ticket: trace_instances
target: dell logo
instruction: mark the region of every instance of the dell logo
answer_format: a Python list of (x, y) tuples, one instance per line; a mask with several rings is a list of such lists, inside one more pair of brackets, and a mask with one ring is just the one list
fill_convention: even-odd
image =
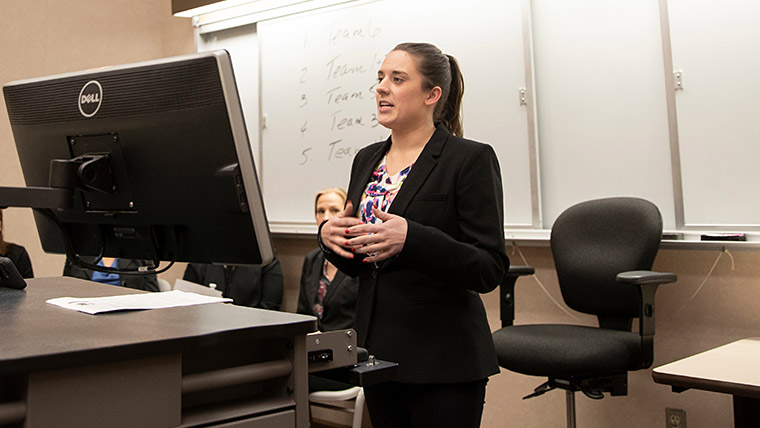
[(93, 80), (86, 83), (81, 90), (79, 95), (78, 102), (79, 110), (82, 115), (86, 117), (92, 117), (97, 113), (101, 105), (103, 95), (102, 92), (102, 87), (98, 81)]
[(99, 103), (100, 101), (98, 92), (94, 94), (92, 94), (82, 95), (81, 98), (80, 103), (82, 104), (86, 104), (95, 102)]

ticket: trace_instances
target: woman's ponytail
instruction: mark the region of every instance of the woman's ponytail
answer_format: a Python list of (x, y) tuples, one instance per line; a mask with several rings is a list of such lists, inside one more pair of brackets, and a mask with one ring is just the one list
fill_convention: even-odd
[(438, 120), (442, 122), (452, 134), (461, 137), (463, 136), (463, 128), (460, 114), (462, 101), (464, 90), (464, 81), (457, 61), (452, 55), (446, 55), (449, 61), (451, 78), (451, 81), (448, 93), (443, 103)]

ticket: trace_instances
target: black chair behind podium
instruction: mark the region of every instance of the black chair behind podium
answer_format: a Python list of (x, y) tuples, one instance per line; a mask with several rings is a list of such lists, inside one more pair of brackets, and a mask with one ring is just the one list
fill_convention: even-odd
[[(654, 204), (639, 198), (607, 198), (580, 203), (568, 209), (557, 218), (551, 231), (551, 246), (561, 291), (565, 303), (572, 309), (597, 316), (600, 327), (556, 324), (522, 325), (512, 326), (511, 291), (502, 291), (502, 328), (493, 333), (500, 365), (508, 370), (529, 375), (549, 378), (525, 398), (535, 397), (555, 388), (566, 390), (568, 428), (575, 428), (575, 391), (581, 391), (590, 398), (602, 399), (604, 391), (614, 395), (627, 395), (627, 372), (647, 368), (653, 362), (654, 299), (657, 286), (676, 281), (676, 274), (652, 272), (651, 268), (661, 242), (662, 222), (660, 212)], [(532, 268), (518, 267), (511, 270), (511, 281), (505, 281), (509, 288), (520, 275), (532, 273)], [(639, 319), (638, 332), (631, 331), (634, 317)]]

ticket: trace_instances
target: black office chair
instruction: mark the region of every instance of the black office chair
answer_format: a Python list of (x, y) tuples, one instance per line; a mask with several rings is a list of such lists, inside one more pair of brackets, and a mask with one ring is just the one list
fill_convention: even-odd
[[(581, 391), (590, 398), (601, 399), (604, 391), (614, 395), (627, 395), (627, 372), (647, 368), (653, 362), (654, 298), (658, 285), (676, 281), (676, 274), (652, 272), (651, 268), (659, 247), (662, 231), (662, 219), (657, 206), (645, 200), (636, 198), (607, 198), (580, 203), (568, 209), (557, 218), (551, 231), (551, 247), (563, 299), (571, 309), (598, 316), (599, 327), (553, 324), (512, 326), (513, 310), (513, 291), (502, 292), (502, 327), (493, 334), (500, 365), (508, 370), (528, 375), (548, 377), (547, 381), (524, 398), (534, 397), (556, 388), (566, 389), (567, 428), (575, 428), (575, 391)], [(532, 273), (532, 268), (517, 267), (511, 268), (507, 287), (513, 287), (518, 276)], [(639, 318), (638, 332), (632, 332), (632, 318)]]

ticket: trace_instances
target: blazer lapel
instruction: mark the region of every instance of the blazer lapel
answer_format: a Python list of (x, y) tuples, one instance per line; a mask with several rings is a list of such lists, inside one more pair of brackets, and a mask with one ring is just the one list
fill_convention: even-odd
[(375, 168), (388, 150), (391, 144), (391, 138), (389, 137), (384, 144), (379, 145), (378, 149), (368, 157), (364, 163), (356, 166), (356, 176), (352, 177), (352, 181), (356, 180), (357, 185), (356, 185), (349, 189), (348, 200), (353, 202), (354, 214), (356, 213), (361, 203), (361, 198)]
[(442, 125), (438, 125), (433, 135), (417, 159), (392, 203), (388, 211), (390, 213), (402, 216), (409, 204), (435, 168), (444, 146), (450, 134), (448, 130)]
[[(441, 153), (450, 133), (443, 125), (438, 125), (435, 132), (422, 151), (398, 192), (388, 211), (389, 213), (403, 216), (408, 206), (430, 175), (437, 165)], [(395, 257), (381, 261), (378, 265), (378, 269), (384, 269), (393, 264)]]

